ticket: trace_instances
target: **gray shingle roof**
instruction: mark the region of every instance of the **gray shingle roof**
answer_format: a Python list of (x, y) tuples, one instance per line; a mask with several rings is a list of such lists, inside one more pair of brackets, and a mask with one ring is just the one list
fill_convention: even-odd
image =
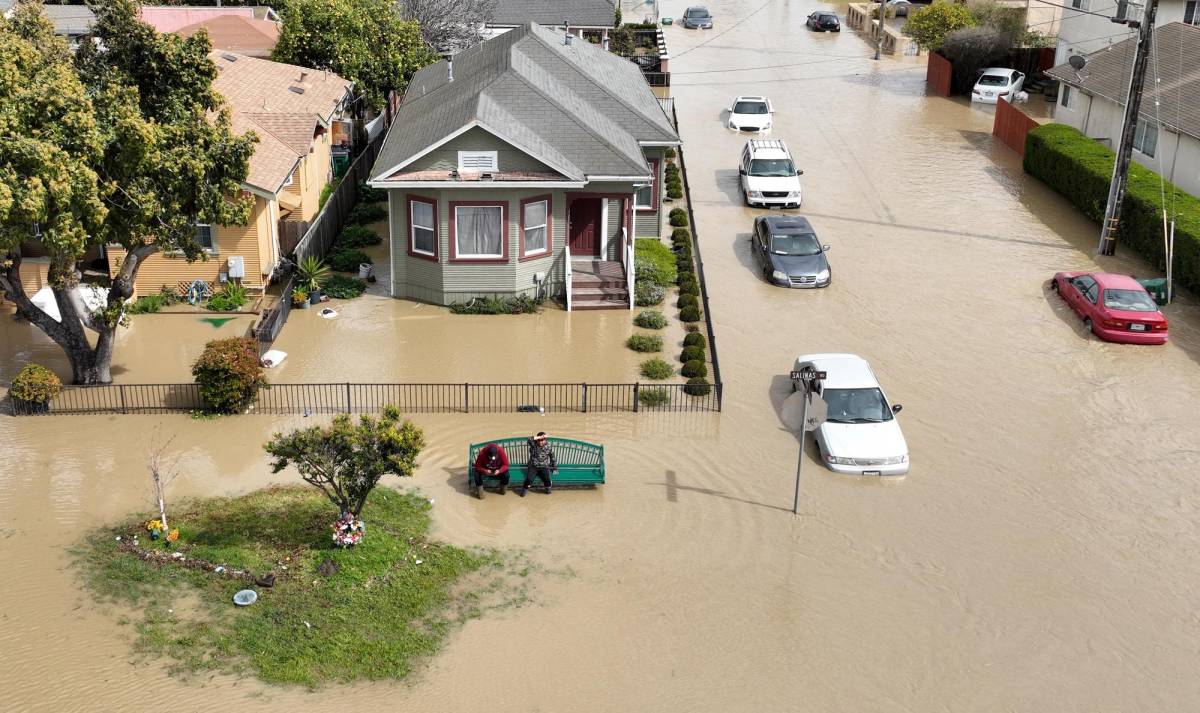
[(380, 180), (462, 129), (477, 124), (572, 179), (581, 180), (587, 176), (646, 175), (650, 172), (638, 141), (677, 142), (678, 136), (635, 64), (577, 38), (567, 46), (562, 32), (529, 23), (455, 56), (453, 65), (454, 81), (448, 81), (448, 63), (443, 61), (420, 70), (412, 79), (371, 175)]
[(612, 26), (615, 14), (615, 8), (612, 0), (498, 0), (494, 14), (490, 24), (519, 26), (531, 22), (546, 25), (561, 25), (565, 20), (575, 26), (607, 27)]
[(95, 21), (95, 15), (88, 7), (80, 5), (43, 5), (42, 12), (53, 24), (55, 33), (64, 36), (76, 36), (90, 33)]
[[(1155, 104), (1158, 100), (1157, 119), (1170, 129), (1200, 138), (1200, 27), (1174, 22), (1154, 29), (1140, 112), (1141, 117), (1152, 120), (1156, 118)], [(1129, 39), (1088, 55), (1088, 63), (1083, 72), (1078, 74), (1068, 63), (1049, 69), (1047, 74), (1088, 93), (1125, 106), (1136, 40)], [(1159, 81), (1155, 87), (1156, 68)]]

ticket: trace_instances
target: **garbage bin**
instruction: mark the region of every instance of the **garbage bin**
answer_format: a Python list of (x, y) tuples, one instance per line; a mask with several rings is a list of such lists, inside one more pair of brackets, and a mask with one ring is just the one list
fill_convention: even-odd
[(332, 163), (335, 177), (340, 178), (346, 173), (351, 163), (349, 154), (337, 154), (332, 156)]
[(1152, 278), (1142, 279), (1136, 279), (1147, 291), (1158, 305), (1162, 306), (1168, 304), (1167, 285), (1167, 280), (1164, 278)]

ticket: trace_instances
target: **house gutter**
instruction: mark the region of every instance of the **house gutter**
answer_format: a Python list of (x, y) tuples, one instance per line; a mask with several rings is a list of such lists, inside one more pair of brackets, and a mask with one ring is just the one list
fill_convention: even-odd
[(390, 189), (395, 188), (439, 188), (494, 189), (498, 187), (509, 188), (582, 188), (588, 182), (535, 181), (518, 182), (514, 181), (404, 181), (368, 180), (367, 185), (374, 188)]

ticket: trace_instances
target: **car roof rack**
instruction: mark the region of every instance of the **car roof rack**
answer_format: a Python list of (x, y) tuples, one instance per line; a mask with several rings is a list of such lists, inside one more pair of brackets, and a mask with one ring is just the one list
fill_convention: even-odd
[(750, 139), (748, 143), (751, 149), (776, 149), (787, 152), (787, 148), (785, 142), (781, 139)]

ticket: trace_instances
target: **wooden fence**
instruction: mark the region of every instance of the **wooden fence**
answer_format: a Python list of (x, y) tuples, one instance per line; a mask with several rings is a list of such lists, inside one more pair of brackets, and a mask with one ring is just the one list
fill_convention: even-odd
[(294, 259), (298, 263), (304, 258), (310, 256), (324, 258), (344, 225), (351, 210), (355, 206), (358, 196), (358, 184), (368, 178), (383, 141), (384, 135), (380, 135), (377, 139), (369, 143), (343, 176), (340, 184), (330, 196), (323, 207), (296, 246)]
[(951, 62), (937, 52), (928, 53), (926, 82), (933, 93), (938, 96), (949, 97), (952, 91), (953, 75), (953, 66)]
[(993, 134), (1015, 151), (1024, 157), (1026, 138), (1028, 132), (1039, 125), (1036, 121), (1029, 117), (1017, 107), (1001, 97), (997, 102), (993, 128)]

